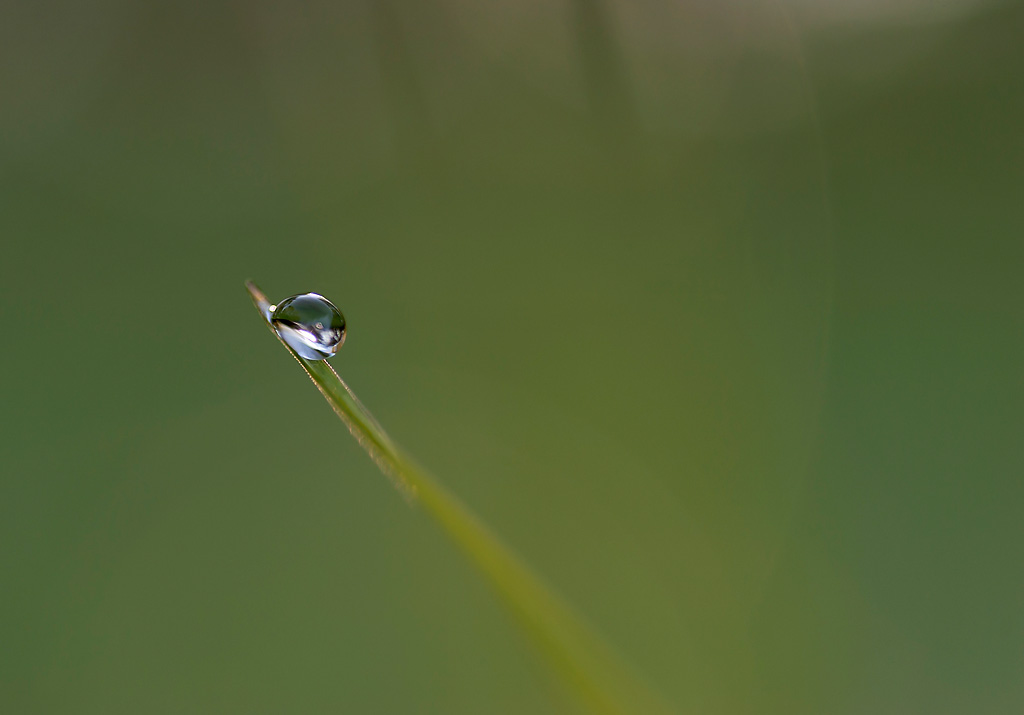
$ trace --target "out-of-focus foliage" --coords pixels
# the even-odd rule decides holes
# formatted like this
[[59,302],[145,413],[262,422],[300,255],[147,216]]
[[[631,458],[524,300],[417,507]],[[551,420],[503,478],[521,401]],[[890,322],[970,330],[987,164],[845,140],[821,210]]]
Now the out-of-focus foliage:
[[1024,288],[1024,13],[1020,3],[827,2],[539,2],[143,3],[4,3],[0,11],[0,290],[9,320],[0,380],[3,461],[0,473],[0,710],[13,713],[322,712],[548,713],[568,710],[504,612],[419,512],[398,499],[264,332],[238,285],[252,275],[279,297],[314,289],[341,306],[350,336],[334,364],[398,440],[441,475],[684,713],[1006,713],[1023,707],[1024,455]]

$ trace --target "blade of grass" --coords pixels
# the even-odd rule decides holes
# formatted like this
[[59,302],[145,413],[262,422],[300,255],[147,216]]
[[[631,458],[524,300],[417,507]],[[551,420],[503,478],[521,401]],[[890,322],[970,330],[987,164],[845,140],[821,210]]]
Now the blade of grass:
[[[440,485],[432,476],[396,445],[328,363],[304,359],[281,340],[355,437],[384,472],[396,479],[405,492],[421,503],[490,582],[532,637],[559,679],[575,693],[586,707],[597,713],[634,713],[647,715],[670,712],[668,708],[615,654],[608,645],[517,556],[499,540],[469,508]],[[246,286],[255,305],[276,336],[269,319],[272,307],[262,292],[250,281]]]

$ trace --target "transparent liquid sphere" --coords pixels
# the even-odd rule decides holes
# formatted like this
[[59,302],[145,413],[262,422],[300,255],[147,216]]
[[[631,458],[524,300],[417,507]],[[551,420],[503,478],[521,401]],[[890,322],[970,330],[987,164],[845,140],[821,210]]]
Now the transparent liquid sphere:
[[327,299],[315,293],[307,293],[287,298],[275,307],[270,317],[270,321],[280,337],[297,353],[302,357],[309,360],[321,360],[334,356],[345,340],[346,326],[344,317],[338,309]]

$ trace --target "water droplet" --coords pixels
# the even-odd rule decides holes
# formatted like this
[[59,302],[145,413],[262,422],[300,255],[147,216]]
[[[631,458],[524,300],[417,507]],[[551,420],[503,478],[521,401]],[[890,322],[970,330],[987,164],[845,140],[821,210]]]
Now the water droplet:
[[345,319],[339,310],[327,299],[315,293],[308,293],[290,297],[282,301],[273,309],[270,319],[274,328],[282,339],[303,358],[310,360],[321,360],[334,356],[345,340],[346,334]]

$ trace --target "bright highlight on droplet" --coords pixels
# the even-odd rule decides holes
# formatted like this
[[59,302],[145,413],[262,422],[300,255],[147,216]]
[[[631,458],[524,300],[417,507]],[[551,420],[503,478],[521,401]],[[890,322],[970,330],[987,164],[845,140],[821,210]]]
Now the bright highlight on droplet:
[[290,297],[279,303],[271,312],[270,319],[272,325],[280,337],[299,355],[308,360],[321,360],[334,356],[345,340],[346,334],[346,323],[343,315],[330,301],[314,292]]

